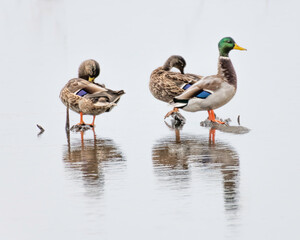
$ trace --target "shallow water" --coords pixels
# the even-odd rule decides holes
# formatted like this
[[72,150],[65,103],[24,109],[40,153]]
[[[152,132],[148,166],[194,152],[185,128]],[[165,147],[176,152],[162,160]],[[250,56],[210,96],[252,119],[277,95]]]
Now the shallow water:
[[[299,72],[299,18],[297,1],[247,1],[241,4],[237,1],[175,1],[171,2],[105,1],[32,0],[26,2],[14,1],[0,2],[1,54],[0,62],[2,71],[0,142],[1,167],[0,172],[0,239],[7,239],[164,239],[293,239],[297,238],[300,213],[298,130],[296,120],[300,117]],[[162,117],[170,110],[169,106],[153,98],[148,89],[150,71],[163,64],[170,55],[181,54],[187,61],[186,72],[208,75],[215,73],[218,53],[216,45],[220,38],[231,35],[240,46],[247,48],[248,52],[232,51],[230,55],[238,76],[238,89],[234,100],[215,112],[219,117],[232,119],[230,131],[220,128],[214,130],[199,125],[207,116],[206,112],[193,113],[181,112],[188,121],[178,133],[164,122]],[[66,81],[76,76],[79,64],[89,57],[99,61],[102,71],[97,81],[115,89],[123,89],[127,92],[113,111],[97,117],[95,132],[89,130],[83,134],[71,132],[69,136],[65,131],[65,108],[57,96]],[[71,112],[71,123],[76,124],[80,116]],[[237,126],[238,114],[242,126],[252,130],[248,133]],[[40,135],[36,124],[43,126],[46,131]]]

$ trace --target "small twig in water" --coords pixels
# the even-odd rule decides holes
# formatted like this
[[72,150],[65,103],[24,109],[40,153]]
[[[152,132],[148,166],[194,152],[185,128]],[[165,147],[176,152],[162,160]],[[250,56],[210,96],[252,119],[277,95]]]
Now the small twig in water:
[[44,129],[41,125],[37,124],[36,124],[39,129],[40,129],[40,133],[39,131],[38,136],[42,134],[45,130]]
[[41,130],[39,131],[45,131],[43,127],[38,124],[37,123],[37,127]]
[[240,126],[240,115],[238,115],[237,120],[237,121]]

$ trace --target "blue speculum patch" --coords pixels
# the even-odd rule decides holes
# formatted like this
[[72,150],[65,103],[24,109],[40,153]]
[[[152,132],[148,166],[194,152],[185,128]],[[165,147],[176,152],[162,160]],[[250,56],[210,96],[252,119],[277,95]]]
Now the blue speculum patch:
[[78,91],[76,95],[83,97],[84,95],[88,94],[85,90],[81,89],[83,90]]
[[189,87],[193,85],[190,84],[186,84],[183,88],[185,90],[189,88]]
[[[210,94],[211,96],[211,93],[207,91],[203,90],[200,90],[202,91],[195,96],[195,97],[203,99],[206,99]],[[189,88],[189,87],[193,85],[190,84],[186,84],[183,88],[185,90]]]
[[211,96],[211,93],[206,91],[202,90],[202,92],[201,92],[197,95],[196,96],[197,98],[206,99],[210,94]]

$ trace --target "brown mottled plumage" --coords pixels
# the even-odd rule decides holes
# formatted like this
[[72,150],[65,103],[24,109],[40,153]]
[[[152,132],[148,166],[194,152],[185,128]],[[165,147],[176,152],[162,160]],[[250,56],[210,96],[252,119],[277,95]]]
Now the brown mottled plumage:
[[[158,68],[153,71],[150,77],[150,81],[149,86],[151,92],[154,97],[160,100],[165,102],[169,102],[173,100],[173,98],[183,93],[184,91],[183,86],[188,83],[193,84],[200,80],[202,77],[197,75],[191,74],[184,74],[184,68],[186,64],[185,60],[180,56],[174,55],[169,57],[163,66]],[[181,71],[181,73],[169,71],[174,67]]]
[[[60,98],[63,103],[68,107],[74,111],[83,115],[91,115],[95,116],[105,112],[108,112],[116,105],[120,98],[125,93],[123,90],[117,91],[112,90],[107,88],[103,85],[94,83],[94,79],[98,76],[100,72],[100,68],[98,63],[94,60],[86,60],[80,65],[78,74],[78,78],[71,79],[63,88],[60,93]],[[81,96],[77,94],[81,91],[86,95]]]
[[96,61],[92,59],[88,59],[90,60],[86,60],[80,64],[78,71],[78,77],[87,80],[89,80],[89,77],[94,78],[96,78],[100,73],[100,67],[97,61]]

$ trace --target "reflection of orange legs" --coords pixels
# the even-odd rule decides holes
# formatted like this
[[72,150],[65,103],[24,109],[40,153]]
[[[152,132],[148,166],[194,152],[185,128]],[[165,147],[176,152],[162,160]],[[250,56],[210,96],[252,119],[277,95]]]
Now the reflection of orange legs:
[[179,143],[180,141],[180,131],[177,129],[175,129],[176,143]]
[[80,122],[76,125],[85,125],[85,122],[83,120],[83,114],[84,113],[80,112]]
[[216,129],[212,128],[209,130],[209,144],[215,144],[215,133]]
[[94,143],[96,140],[96,135],[95,130],[96,129],[92,128],[94,139]]
[[[81,145],[83,149],[84,146],[84,135],[85,131],[80,131],[81,137]],[[94,128],[92,128],[94,138],[94,142],[96,142],[96,134]]]
[[83,148],[84,146],[84,131],[80,131],[81,137],[81,142]]
[[224,124],[226,123],[215,119],[215,115],[213,110],[208,110],[208,113],[209,117],[208,117],[210,121],[215,122],[220,124]]
[[170,116],[174,113],[175,113],[179,112],[178,108],[174,108],[174,109],[167,113],[164,118],[165,119]]

